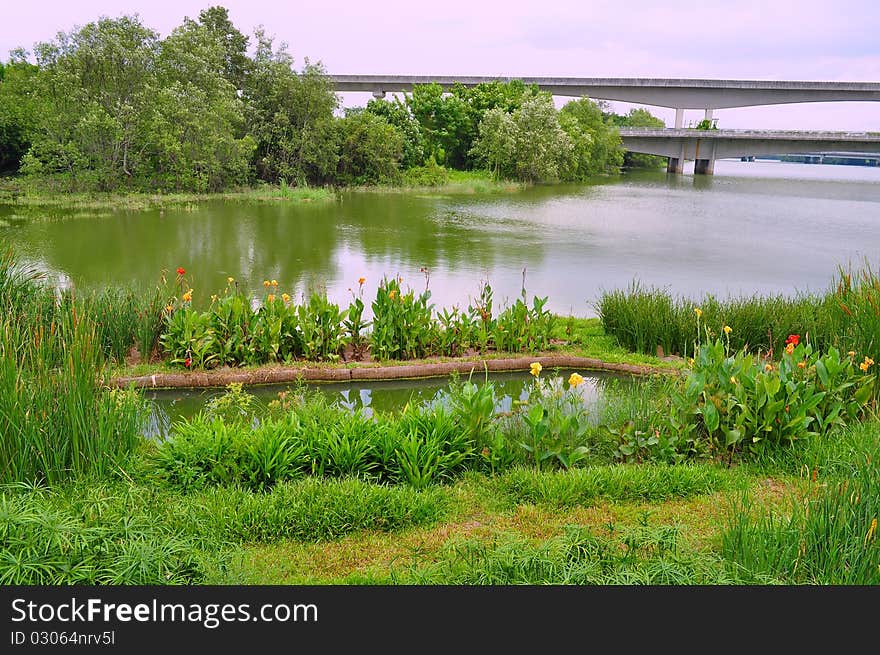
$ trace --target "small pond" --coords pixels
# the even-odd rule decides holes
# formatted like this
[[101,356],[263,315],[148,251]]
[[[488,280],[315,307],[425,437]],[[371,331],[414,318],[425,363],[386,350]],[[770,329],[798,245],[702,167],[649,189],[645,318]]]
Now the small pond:
[[[427,404],[440,401],[450,382],[448,377],[420,379],[327,383],[310,383],[305,386],[327,395],[330,400],[353,411],[361,411],[371,416],[374,412],[388,413],[401,410],[406,404]],[[146,390],[145,396],[151,403],[151,414],[145,435],[152,438],[163,437],[170,434],[174,422],[190,418],[203,410],[210,399],[224,393],[224,389],[211,388],[203,389]],[[487,379],[495,385],[498,402],[496,412],[511,411],[514,401],[526,399],[533,379],[527,371],[473,375],[470,380],[478,383]],[[595,415],[600,407],[604,391],[611,387],[620,387],[635,384],[634,377],[614,373],[577,371],[584,376],[584,383],[577,387],[590,414]],[[256,400],[259,408],[278,398],[279,393],[291,389],[291,384],[279,385],[259,385],[245,388]],[[544,371],[541,378],[562,377],[566,381],[572,370]]]

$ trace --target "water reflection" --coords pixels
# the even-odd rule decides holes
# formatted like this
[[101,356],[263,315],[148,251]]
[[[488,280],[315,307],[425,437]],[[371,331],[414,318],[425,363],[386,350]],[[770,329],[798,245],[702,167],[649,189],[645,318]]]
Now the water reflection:
[[548,308],[557,313],[591,316],[602,291],[628,286],[634,279],[697,299],[707,292],[720,296],[825,291],[842,263],[880,260],[877,220],[880,211],[880,168],[727,161],[716,162],[715,176],[669,175],[662,171],[634,172],[585,185],[541,186],[514,193],[431,195],[404,193],[347,193],[330,202],[257,202],[223,201],[161,211],[121,212],[39,221],[9,217],[10,210],[1,208],[0,239],[27,259],[80,287],[156,284],[161,270],[185,266],[199,303],[223,288],[229,275],[250,292],[262,297],[264,279],[278,279],[281,291],[297,298],[315,288],[325,288],[332,301],[346,306],[359,277],[364,276],[367,311],[382,275],[402,275],[405,285],[420,291],[427,282],[419,269],[428,268],[433,302],[439,307],[466,306],[485,280],[492,284],[498,306],[519,297],[524,277],[528,295],[549,296]]
[[[306,388],[320,391],[332,402],[353,412],[359,412],[372,417],[376,412],[391,413],[399,411],[407,404],[422,406],[445,402],[445,393],[450,381],[446,378],[353,383],[331,383],[309,384]],[[202,411],[209,400],[223,393],[223,389],[204,389],[200,390],[168,390],[146,391],[145,395],[151,405],[151,411],[144,435],[152,438],[162,438],[171,434],[175,422],[190,418]],[[514,408],[514,402],[528,399],[532,377],[526,372],[492,373],[488,379],[496,386],[496,412],[511,412]],[[586,374],[582,372],[585,382],[576,388],[591,415],[597,414],[605,391],[609,385],[628,385],[634,383],[632,377],[600,372]],[[277,399],[279,393],[290,390],[290,385],[260,385],[246,389],[257,399],[257,414],[265,410],[269,402]],[[483,383],[487,377],[474,375],[472,382]],[[557,377],[557,373],[545,372],[543,378]],[[567,379],[568,372],[558,372],[559,376]]]

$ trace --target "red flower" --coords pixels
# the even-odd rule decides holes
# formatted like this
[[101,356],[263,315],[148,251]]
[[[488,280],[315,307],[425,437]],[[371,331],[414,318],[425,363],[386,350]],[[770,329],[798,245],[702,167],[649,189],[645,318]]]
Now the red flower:
[[790,342],[792,345],[797,346],[799,342],[799,335],[795,334],[791,334],[793,335],[789,335],[785,343],[787,346]]
[[185,274],[186,270],[182,267],[178,267],[176,270],[177,274],[181,276]]
[[189,357],[188,356],[184,362],[184,365],[186,368],[190,368],[192,364],[192,359]]

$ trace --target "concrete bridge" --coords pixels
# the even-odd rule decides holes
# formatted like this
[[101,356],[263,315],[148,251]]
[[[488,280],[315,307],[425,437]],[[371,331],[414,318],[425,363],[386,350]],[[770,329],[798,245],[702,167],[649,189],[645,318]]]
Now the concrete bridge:
[[681,173],[685,160],[695,160],[694,174],[713,174],[715,159],[722,158],[774,154],[811,153],[838,151],[876,153],[880,151],[880,133],[828,132],[741,130],[719,130],[620,128],[624,148],[629,151],[669,157],[668,172]]
[[[486,82],[519,80],[528,85],[533,84],[553,95],[591,98],[657,106],[675,109],[675,127],[652,135],[642,134],[625,136],[624,144],[629,150],[669,156],[669,172],[680,172],[685,158],[697,160],[694,172],[712,174],[715,158],[735,155],[717,153],[742,150],[741,156],[757,154],[783,154],[801,152],[812,142],[813,150],[837,149],[862,150],[851,143],[861,141],[858,136],[835,141],[834,133],[800,133],[802,138],[791,133],[714,131],[700,132],[708,136],[694,137],[694,130],[682,130],[685,109],[704,110],[705,118],[711,120],[715,109],[794,103],[844,101],[880,101],[880,82],[788,81],[638,78],[519,77],[373,75],[330,75],[337,92],[370,92],[378,98],[389,92],[409,92],[415,85],[436,83],[449,90],[455,83],[470,87]],[[870,152],[877,152],[878,146],[873,144]],[[810,135],[829,134],[812,139]],[[838,147],[845,142],[846,148]]]

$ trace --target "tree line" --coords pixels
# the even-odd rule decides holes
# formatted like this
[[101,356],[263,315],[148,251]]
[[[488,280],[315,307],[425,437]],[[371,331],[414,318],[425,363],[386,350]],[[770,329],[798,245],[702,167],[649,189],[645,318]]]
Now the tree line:
[[323,65],[306,60],[298,71],[285,43],[278,44],[259,27],[250,38],[234,27],[224,6],[213,6],[200,12],[197,19],[187,18],[163,39],[136,15],[101,19],[35,45],[32,53],[17,48],[0,67],[0,171],[51,181],[69,190],[110,190],[217,191],[265,182],[295,185],[356,185],[403,182],[433,184],[449,170],[490,170],[499,178],[536,182],[577,181],[618,170],[622,165],[653,165],[657,162],[623,152],[617,128],[623,125],[663,127],[663,121],[640,108],[622,116],[610,112],[606,104],[586,98],[573,100],[557,111],[551,95],[521,81],[484,83],[470,88],[457,84],[447,91],[436,84],[418,85],[402,98],[372,99],[363,107],[343,108]]

